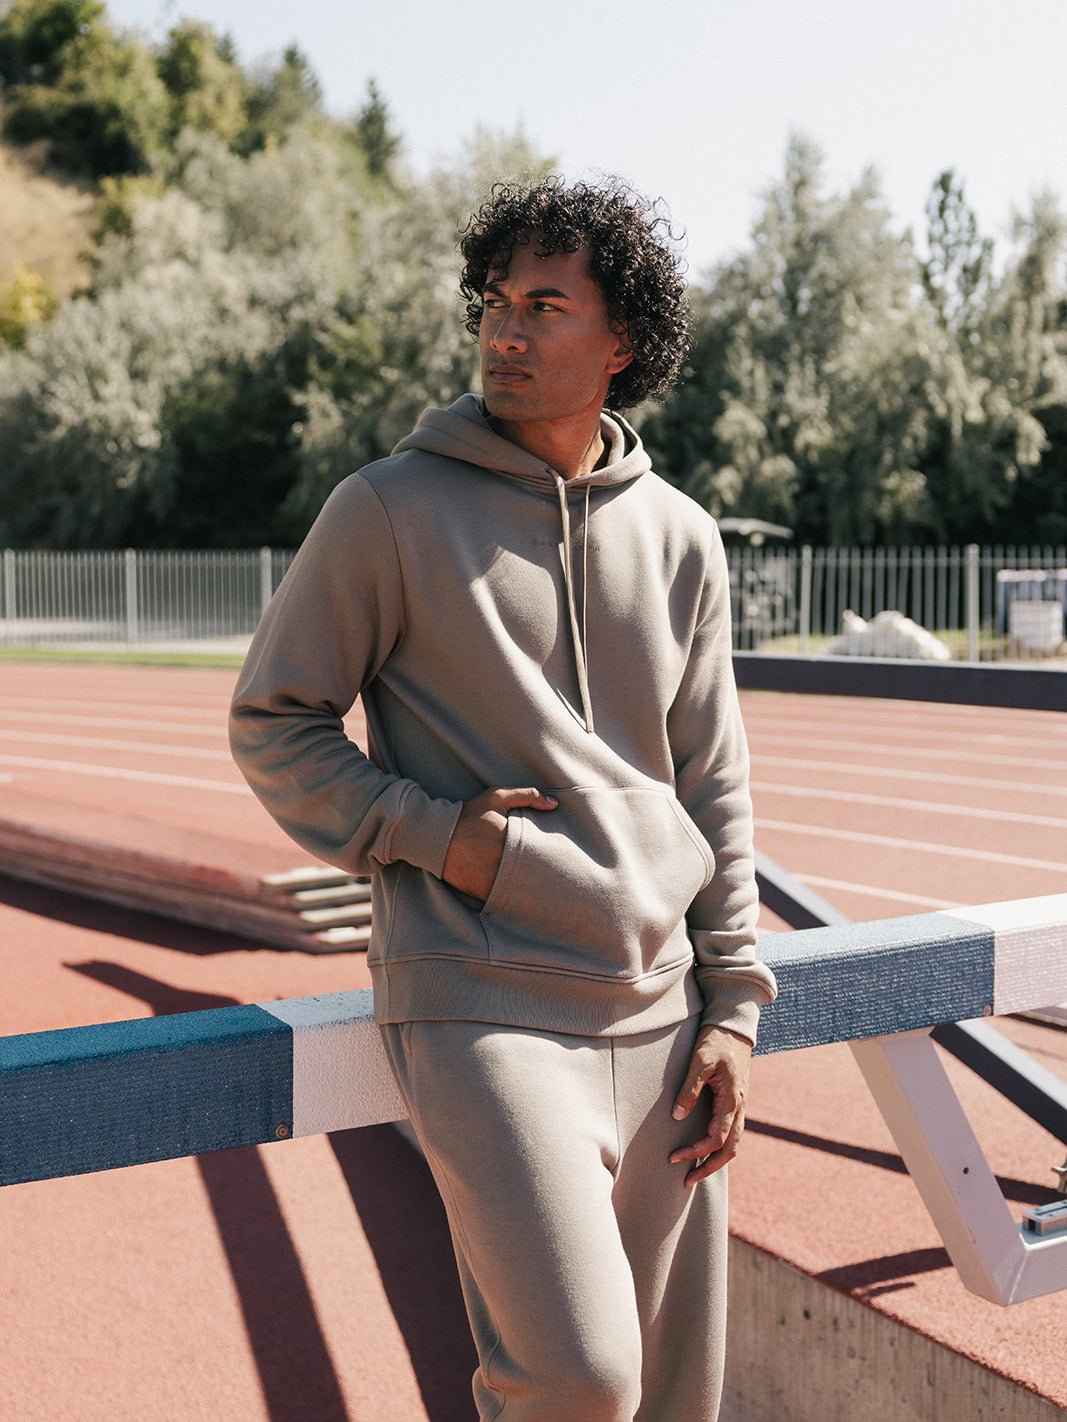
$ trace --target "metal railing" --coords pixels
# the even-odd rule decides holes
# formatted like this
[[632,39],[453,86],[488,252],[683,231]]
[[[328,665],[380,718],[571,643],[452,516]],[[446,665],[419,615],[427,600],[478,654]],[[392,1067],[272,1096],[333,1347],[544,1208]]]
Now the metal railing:
[[[941,639],[953,658],[971,661],[1038,660],[1067,666],[1064,620],[1067,613],[1067,548],[967,547],[928,548],[732,548],[729,552],[735,650],[820,655],[840,630],[845,611],[869,622],[880,614],[899,613]],[[239,649],[247,640],[294,555],[292,551],[266,549],[226,551],[104,551],[58,552],[5,550],[0,559],[0,645],[120,648],[214,643]]]
[[945,643],[952,657],[969,661],[1067,658],[1063,626],[1067,612],[1067,547],[981,547],[972,544],[964,547],[772,548],[736,548],[729,553],[736,650],[820,654],[840,630],[845,610],[869,622],[882,613],[898,612]]
[[263,548],[256,550],[214,551],[101,551],[51,552],[4,550],[0,574],[0,645],[102,648],[219,644],[221,648],[243,648],[294,556],[292,552]]

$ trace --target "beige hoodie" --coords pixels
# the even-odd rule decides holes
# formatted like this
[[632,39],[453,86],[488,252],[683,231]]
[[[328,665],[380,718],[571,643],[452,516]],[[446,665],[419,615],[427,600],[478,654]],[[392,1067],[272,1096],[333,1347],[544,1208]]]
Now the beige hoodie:
[[[389,457],[349,477],[331,495],[261,622],[235,692],[231,722],[232,753],[255,793],[290,836],[316,856],[357,874],[374,874],[371,966],[378,1020],[470,1019],[592,1035],[631,1034],[679,1022],[695,1011],[754,1040],[758,1008],[774,995],[774,980],[754,955],[756,907],[746,745],[733,683],[727,569],[717,526],[695,503],[654,475],[637,435],[620,419],[604,416],[607,466],[569,481],[490,429],[480,399],[468,394],[447,410],[429,409]],[[485,904],[453,890],[439,876],[462,802],[491,786],[534,785],[560,801],[555,811],[511,811],[499,873]],[[361,692],[369,728],[370,758],[345,737],[341,719]]]

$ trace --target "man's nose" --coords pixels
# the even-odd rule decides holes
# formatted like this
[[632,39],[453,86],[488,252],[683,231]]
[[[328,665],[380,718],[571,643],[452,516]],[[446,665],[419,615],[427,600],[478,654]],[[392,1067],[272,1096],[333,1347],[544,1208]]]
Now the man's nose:
[[510,350],[522,350],[526,348],[527,340],[521,316],[512,307],[501,313],[494,313],[495,318],[490,325],[489,342],[491,348],[499,352]]

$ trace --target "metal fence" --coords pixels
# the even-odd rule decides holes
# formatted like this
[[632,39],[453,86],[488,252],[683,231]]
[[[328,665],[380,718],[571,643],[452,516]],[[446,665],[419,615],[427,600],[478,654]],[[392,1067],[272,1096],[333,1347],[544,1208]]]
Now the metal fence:
[[220,650],[243,648],[288,566],[294,553],[265,548],[239,551],[96,551],[74,552],[3,551],[0,597],[0,645],[134,648],[218,645]]
[[1024,547],[960,547],[788,548],[745,548],[731,550],[729,557],[734,619],[734,644],[736,649],[820,654],[842,630],[845,611],[870,623],[881,614],[899,613],[943,642],[952,657],[969,661],[996,660],[1067,659],[1064,634],[1067,611],[1067,547]]
[[[1064,629],[1067,606],[1067,548],[982,548],[973,546],[933,548],[732,548],[729,553],[736,649],[820,655],[840,631],[845,610],[869,622],[880,614],[900,613],[941,640],[954,658],[969,660],[1039,660],[1067,663]],[[260,550],[186,552],[138,550],[77,552],[3,551],[0,572],[0,645],[84,648],[181,648],[184,644],[241,650],[291,561],[292,550]]]

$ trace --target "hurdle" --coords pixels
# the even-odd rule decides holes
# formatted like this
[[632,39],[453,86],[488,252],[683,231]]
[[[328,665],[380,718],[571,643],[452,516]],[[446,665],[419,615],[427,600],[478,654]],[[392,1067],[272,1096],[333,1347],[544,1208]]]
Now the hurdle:
[[[1015,1223],[935,1049],[931,1033],[938,1025],[1042,1008],[1067,1000],[1067,894],[763,936],[760,953],[778,976],[779,998],[762,1013],[758,1054],[848,1042],[965,1287],[1002,1306],[1067,1288],[1067,1231],[1033,1237]],[[0,1038],[0,1185],[67,1176],[401,1120],[405,1116],[374,1024],[372,993],[355,991]]]

